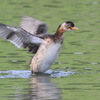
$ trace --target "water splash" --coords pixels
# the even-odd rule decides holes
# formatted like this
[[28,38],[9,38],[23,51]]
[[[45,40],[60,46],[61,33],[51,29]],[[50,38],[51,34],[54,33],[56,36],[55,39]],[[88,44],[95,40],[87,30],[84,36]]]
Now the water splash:
[[[0,71],[0,78],[28,78],[32,77],[31,72],[32,71],[24,70],[11,70],[7,71]],[[58,78],[70,75],[75,73],[76,72],[69,71],[65,72],[67,71],[59,71],[50,70],[46,71],[43,75],[49,75],[51,77],[60,77]]]
[[67,71],[57,71],[49,70],[44,73],[50,74],[50,77],[59,77],[60,78],[61,77],[68,76],[72,74],[75,74],[75,72],[69,71],[65,72]]
[[29,78],[31,76],[31,72],[26,70],[10,70],[8,71],[0,71],[0,78]]

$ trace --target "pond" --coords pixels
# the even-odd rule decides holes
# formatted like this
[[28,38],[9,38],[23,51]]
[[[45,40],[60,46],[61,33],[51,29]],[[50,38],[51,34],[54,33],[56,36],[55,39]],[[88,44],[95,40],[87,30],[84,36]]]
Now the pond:
[[50,33],[54,33],[59,24],[66,20],[73,21],[75,24],[79,29],[80,30],[67,32],[64,35],[65,39],[59,56],[57,60],[56,61],[46,73],[41,75],[31,75],[30,69],[28,65],[30,60],[33,55],[27,53],[27,49],[19,49],[17,48],[12,44],[7,41],[0,39],[0,99],[3,100],[99,100],[100,98],[100,28],[99,30],[100,22],[100,1],[98,0],[83,0],[85,1],[79,0],[61,0],[18,0],[1,0],[0,3],[0,23],[2,23],[13,26],[18,26],[21,18],[23,16],[30,16],[43,21],[48,24],[48,28]]

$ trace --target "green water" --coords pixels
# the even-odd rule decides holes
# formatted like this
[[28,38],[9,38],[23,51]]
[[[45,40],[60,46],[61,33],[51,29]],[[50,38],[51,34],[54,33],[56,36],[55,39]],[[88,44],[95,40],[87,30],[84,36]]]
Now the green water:
[[[68,71],[75,72],[75,74],[71,74],[71,75],[59,78],[58,77],[54,77],[52,78],[48,76],[37,77],[19,78],[8,78],[0,79],[0,99],[3,100],[37,100],[49,100],[47,99],[54,100],[99,100],[100,98],[100,28],[99,30],[100,22],[100,0],[46,0],[1,0],[0,3],[0,22],[9,25],[18,26],[20,21],[21,17],[25,15],[33,17],[43,21],[48,24],[49,31],[50,33],[54,33],[59,24],[63,22],[64,21],[69,20],[74,21],[75,25],[80,29],[76,31],[67,32],[63,35],[65,36],[64,43],[61,50],[60,54],[54,65],[51,66],[51,70],[52,69],[56,71]],[[29,70],[29,68],[28,64],[32,55],[27,53],[27,50],[21,49],[16,48],[14,45],[2,39],[0,39],[0,71],[19,70]],[[0,73],[1,76],[5,75],[5,73]],[[47,94],[51,94],[47,96],[46,97]],[[43,87],[42,89],[40,88]]]

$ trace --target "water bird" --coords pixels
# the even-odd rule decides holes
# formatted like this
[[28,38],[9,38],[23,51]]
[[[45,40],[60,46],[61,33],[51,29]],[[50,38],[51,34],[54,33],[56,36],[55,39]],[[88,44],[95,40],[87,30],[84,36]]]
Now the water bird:
[[30,64],[29,64],[31,72],[34,73],[43,73],[49,69],[50,67],[55,61],[59,53],[59,51],[62,45],[64,38],[63,33],[67,31],[74,30],[78,30],[77,26],[76,28],[74,24],[74,23],[70,21],[66,21],[59,25],[55,33],[53,34],[49,34],[48,31],[48,25],[41,21],[31,17],[25,16],[25,18],[24,16],[20,22],[20,27],[15,27],[7,25],[0,23],[0,38],[2,38],[8,41],[9,41],[19,48],[28,48],[28,52],[34,55],[30,61]]

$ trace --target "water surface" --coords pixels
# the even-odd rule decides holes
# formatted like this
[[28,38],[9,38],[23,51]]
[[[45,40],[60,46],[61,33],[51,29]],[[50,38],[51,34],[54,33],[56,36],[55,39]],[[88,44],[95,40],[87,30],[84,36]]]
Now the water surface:
[[100,42],[100,32],[99,28],[100,24],[100,2],[99,0],[93,1],[95,0],[83,0],[85,1],[79,0],[61,0],[20,0],[1,0],[0,3],[0,23],[4,23],[9,25],[18,26],[21,16],[25,15],[33,17],[43,21],[48,24],[49,31],[50,33],[54,33],[59,24],[67,20],[73,21],[75,24],[79,29],[80,30],[76,31],[66,32],[64,35],[65,39],[59,56],[55,63],[51,67],[49,71],[49,75],[31,76],[30,69],[28,65],[28,64],[30,60],[33,55],[27,53],[27,50],[21,49],[16,48],[14,45],[2,39],[0,39],[0,99],[3,100],[49,100],[47,99],[54,100],[99,100],[100,98]]

